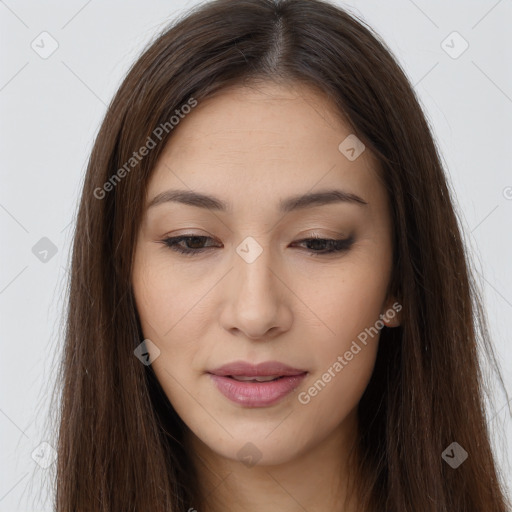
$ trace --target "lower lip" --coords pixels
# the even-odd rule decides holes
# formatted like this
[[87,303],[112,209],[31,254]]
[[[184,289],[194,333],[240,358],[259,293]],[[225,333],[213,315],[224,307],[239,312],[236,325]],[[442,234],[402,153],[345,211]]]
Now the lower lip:
[[264,382],[242,382],[229,377],[210,374],[220,392],[229,399],[238,404],[250,407],[265,407],[276,403],[297,388],[308,372],[302,374],[282,377],[274,381]]

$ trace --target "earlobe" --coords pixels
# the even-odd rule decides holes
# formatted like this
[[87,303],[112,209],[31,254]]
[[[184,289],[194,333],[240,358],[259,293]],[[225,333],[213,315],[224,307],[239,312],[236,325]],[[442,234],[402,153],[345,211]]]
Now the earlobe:
[[401,324],[400,323],[399,319],[395,317],[396,318],[391,319],[387,319],[384,317],[383,316],[382,320],[386,327],[393,328],[393,327],[397,327]]
[[390,328],[397,327],[401,325],[401,316],[400,312],[403,306],[393,296],[386,301],[385,307],[381,313],[380,317],[385,326]]

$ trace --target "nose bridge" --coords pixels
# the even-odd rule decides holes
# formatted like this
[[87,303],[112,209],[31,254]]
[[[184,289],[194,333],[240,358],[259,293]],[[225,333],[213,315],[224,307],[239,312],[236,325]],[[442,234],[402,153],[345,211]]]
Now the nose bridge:
[[275,300],[275,278],[271,270],[272,264],[271,252],[268,246],[264,247],[254,239],[248,236],[236,249],[235,268],[235,277],[239,303],[243,302],[248,304],[253,303],[253,306],[260,308],[265,304],[269,304]]
[[224,327],[230,329],[236,328],[244,332],[248,337],[255,338],[264,336],[267,331],[276,327],[280,330],[285,327],[284,323],[291,317],[286,314],[287,306],[283,303],[284,295],[278,287],[282,286],[273,272],[272,254],[268,247],[264,247],[249,236],[237,248],[234,257],[234,271],[231,276],[232,286],[227,299],[229,303],[228,312],[223,317]]

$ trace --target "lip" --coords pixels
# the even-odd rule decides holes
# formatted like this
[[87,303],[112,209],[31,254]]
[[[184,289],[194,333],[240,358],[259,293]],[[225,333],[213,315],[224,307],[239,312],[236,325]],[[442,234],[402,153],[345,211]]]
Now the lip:
[[249,377],[277,375],[282,376],[290,376],[302,374],[308,370],[294,368],[278,361],[268,361],[257,364],[253,364],[243,361],[235,361],[208,372],[209,373],[221,376],[245,376]]
[[[227,398],[240,405],[248,407],[267,407],[278,402],[298,387],[307,374],[306,370],[294,368],[276,361],[265,362],[255,365],[242,361],[235,361],[208,372],[219,391]],[[263,382],[244,382],[235,380],[229,376],[259,377],[278,375],[278,380]]]

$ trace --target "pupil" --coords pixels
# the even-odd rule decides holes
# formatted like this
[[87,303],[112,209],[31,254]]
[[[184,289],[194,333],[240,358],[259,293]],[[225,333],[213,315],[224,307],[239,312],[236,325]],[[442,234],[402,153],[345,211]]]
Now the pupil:
[[[189,237],[189,240],[188,245],[189,245],[193,246],[190,248],[202,248],[200,247],[203,242],[201,238],[202,237]],[[194,245],[197,244],[198,244],[198,246]],[[192,241],[192,243],[189,242]]]
[[314,246],[309,248],[313,249],[322,249],[325,244],[325,241],[319,240],[312,240],[309,242],[311,246],[312,245]]

